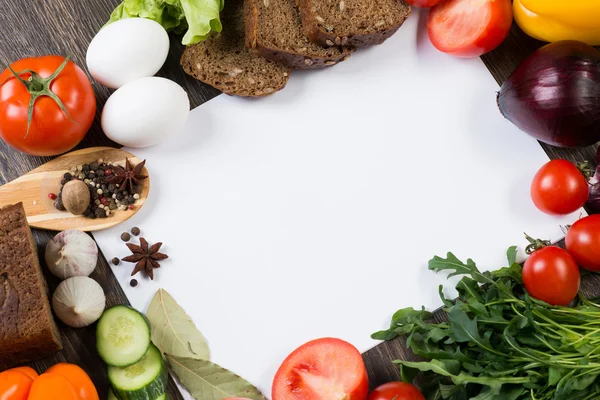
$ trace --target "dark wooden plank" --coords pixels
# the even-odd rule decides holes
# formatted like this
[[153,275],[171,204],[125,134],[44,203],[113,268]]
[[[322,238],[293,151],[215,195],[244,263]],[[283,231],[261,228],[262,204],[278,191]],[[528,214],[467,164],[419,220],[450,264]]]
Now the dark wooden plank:
[[[85,53],[88,43],[104,23],[119,0],[89,0],[84,2],[65,0],[1,0],[0,5],[0,66],[24,57],[49,54],[70,54],[80,66],[85,66]],[[104,396],[106,376],[94,349],[93,328],[75,330],[64,327],[65,350],[55,357],[34,364],[40,370],[56,362],[66,360],[81,365],[88,371]],[[481,58],[500,85],[522,60],[543,44],[526,36],[514,25],[510,37],[497,49]],[[397,358],[408,358],[412,357],[403,344],[402,339],[377,345],[364,354],[372,386],[398,378],[398,370],[390,361]],[[175,81],[182,85],[189,95],[193,108],[219,94],[219,92],[185,75],[178,64],[182,48],[177,38],[172,38],[170,55],[166,64],[159,74]],[[7,182],[42,164],[47,158],[26,156],[10,149],[0,141],[0,184]],[[123,303],[127,301],[119,284],[112,273],[103,255],[92,277],[100,282],[106,292],[109,304]],[[582,149],[559,149],[543,145],[550,158],[565,158],[573,161],[594,160],[595,152],[594,147]],[[102,145],[115,145],[103,135],[97,119],[90,132],[78,148]],[[99,85],[94,85],[99,106],[96,117],[100,116],[101,106],[112,91]],[[600,282],[599,277],[585,277],[584,287],[591,288],[590,294],[600,294],[595,290]],[[43,245],[52,235],[47,232],[35,232],[36,240]],[[47,276],[52,289],[57,285],[56,278]],[[171,385],[171,398],[182,398],[175,391]],[[437,313],[436,318],[444,318],[443,314]],[[43,246],[39,247],[43,255]]]

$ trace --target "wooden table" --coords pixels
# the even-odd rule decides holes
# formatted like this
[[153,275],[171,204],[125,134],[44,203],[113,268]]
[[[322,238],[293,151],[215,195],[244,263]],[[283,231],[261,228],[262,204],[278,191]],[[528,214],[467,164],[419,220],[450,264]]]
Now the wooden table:
[[[106,21],[119,0],[1,0],[0,5],[0,65],[5,66],[21,58],[51,54],[70,55],[78,65],[85,66],[85,54],[89,43],[95,34]],[[62,326],[64,350],[54,357],[31,364],[40,371],[57,362],[66,361],[80,365],[89,373],[99,390],[102,398],[106,397],[107,383],[105,369],[95,350],[94,328],[72,329]],[[481,58],[500,85],[505,80],[521,61],[543,44],[528,37],[515,25],[506,41],[496,50]],[[401,339],[381,344],[364,354],[372,386],[400,378],[397,369],[390,360],[409,357]],[[219,91],[187,76],[179,66],[178,62],[182,49],[179,38],[172,38],[170,54],[166,64],[159,74],[180,83],[188,93],[193,108],[219,95]],[[47,158],[27,156],[12,149],[0,141],[0,185],[10,181],[47,161]],[[93,276],[105,289],[108,305],[127,303],[127,299],[108,265],[106,258],[102,255]],[[542,145],[550,158],[564,158],[573,161],[591,160],[595,165],[595,147],[580,149],[560,149]],[[98,107],[97,118],[91,130],[78,148],[103,145],[117,146],[102,134],[99,119],[101,107]],[[53,236],[51,232],[36,231],[35,235],[42,255],[46,242]],[[584,283],[596,295],[600,294],[600,279],[587,277]],[[103,104],[110,93],[108,89],[96,84],[95,88],[98,104]],[[171,381],[169,395],[170,399],[182,399]],[[52,275],[46,274],[52,291],[59,282]],[[438,312],[436,319],[445,317]],[[381,327],[371,327],[375,330]]]

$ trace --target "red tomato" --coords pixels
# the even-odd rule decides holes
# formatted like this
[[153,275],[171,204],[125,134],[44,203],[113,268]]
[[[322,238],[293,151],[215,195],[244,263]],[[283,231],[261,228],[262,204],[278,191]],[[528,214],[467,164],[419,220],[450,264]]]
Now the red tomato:
[[390,382],[381,385],[374,389],[369,395],[368,400],[425,400],[425,398],[419,390],[413,385],[403,382]]
[[589,192],[588,184],[584,176],[575,165],[566,160],[552,160],[544,165],[536,174],[533,179],[530,190],[533,202],[538,209],[545,213],[552,215],[562,215],[574,212],[585,204],[588,198]]
[[511,0],[444,0],[430,10],[427,24],[429,37],[433,45],[440,51],[459,57],[477,57],[494,49],[502,43],[509,33],[512,22],[512,7]]
[[[7,69],[0,74],[0,136],[7,144],[24,153],[41,156],[50,156],[60,154],[70,150],[81,141],[89,129],[94,119],[96,108],[96,101],[91,83],[83,71],[70,60],[55,78],[48,83],[48,78],[59,69],[65,58],[60,56],[45,56],[41,57],[23,59],[12,64],[11,68],[24,80],[28,82],[29,88]],[[31,94],[39,90],[58,96],[68,113],[65,113],[53,98],[46,96],[38,97],[33,107],[31,123],[28,131],[28,113]],[[24,70],[33,70],[37,75],[29,73],[19,73]]]
[[360,353],[354,346],[342,340],[333,338],[321,338],[309,342],[301,346],[289,355],[283,362],[276,374],[273,382],[272,395],[272,400],[366,400],[368,393],[368,378],[365,366]]
[[432,7],[438,4],[442,0],[405,0],[406,2],[412,6],[426,8]]
[[572,256],[564,250],[555,246],[547,246],[535,251],[531,255],[526,261],[523,268],[522,274],[524,285],[530,295],[551,305],[559,305],[566,306],[575,298],[578,292],[580,284],[580,274],[578,266]]
[[577,221],[569,228],[565,239],[567,251],[575,260],[579,266],[588,270],[596,272],[600,272],[600,214],[596,214],[588,216]]

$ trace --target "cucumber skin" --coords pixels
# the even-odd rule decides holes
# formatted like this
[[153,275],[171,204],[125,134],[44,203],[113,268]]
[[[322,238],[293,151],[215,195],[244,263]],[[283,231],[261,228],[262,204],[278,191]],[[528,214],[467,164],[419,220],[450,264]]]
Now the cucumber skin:
[[[111,388],[109,388],[108,400],[119,400],[114,394]],[[166,393],[164,393],[155,399],[153,400],[167,400],[167,398]]]
[[[126,308],[140,315],[145,322],[148,328],[149,342],[146,352],[148,351],[152,344],[151,339],[151,326],[149,321],[145,315],[134,308],[128,305],[116,305],[105,309],[102,315],[108,311],[114,308]],[[138,362],[143,358],[146,353],[143,354],[139,359],[134,362],[127,364],[118,365],[110,364],[106,361],[102,355],[100,350],[99,345],[102,339],[101,339],[100,335],[96,334],[96,349],[102,360],[108,365],[119,367],[126,367],[134,364]],[[101,316],[98,322],[100,322]]]
[[[159,375],[151,382],[143,388],[133,391],[120,390],[111,384],[115,397],[119,400],[159,400],[161,396],[165,394],[167,390],[168,380],[168,370],[162,357],[159,350],[157,349],[161,358],[161,369]],[[154,345],[150,344],[152,348]]]

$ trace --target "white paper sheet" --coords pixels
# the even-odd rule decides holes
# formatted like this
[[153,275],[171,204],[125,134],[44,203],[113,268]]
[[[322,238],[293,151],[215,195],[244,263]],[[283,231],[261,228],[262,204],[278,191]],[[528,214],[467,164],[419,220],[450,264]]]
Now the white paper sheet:
[[430,44],[417,10],[396,35],[382,45],[359,52],[335,68],[313,72],[295,72],[285,90],[261,101],[220,96],[193,111],[184,132],[161,146],[131,152],[146,160],[151,176],[151,196],[142,210],[124,225],[94,234],[107,258],[126,256],[128,250],[119,238],[121,232],[138,225],[149,242],[163,241],[170,257],[155,274],[155,280],[141,279],[137,288],[128,285],[132,265],[124,263],[112,268],[134,306],[144,311],[157,288],[166,288],[185,309],[209,341],[214,361],[252,381],[269,397],[272,378],[280,362],[297,346],[316,337],[331,336],[347,339],[363,352],[376,344],[369,334],[386,327],[393,311],[408,306],[438,308],[437,286],[445,280],[425,268],[430,257],[452,251],[461,258],[472,257],[484,270],[503,266],[508,245],[525,245],[523,233],[557,240],[562,235],[559,225],[574,221],[580,213],[561,218],[548,217],[533,207],[528,193],[531,178],[547,158],[538,143],[503,119],[495,106],[496,83],[480,59],[461,60],[439,53]]

